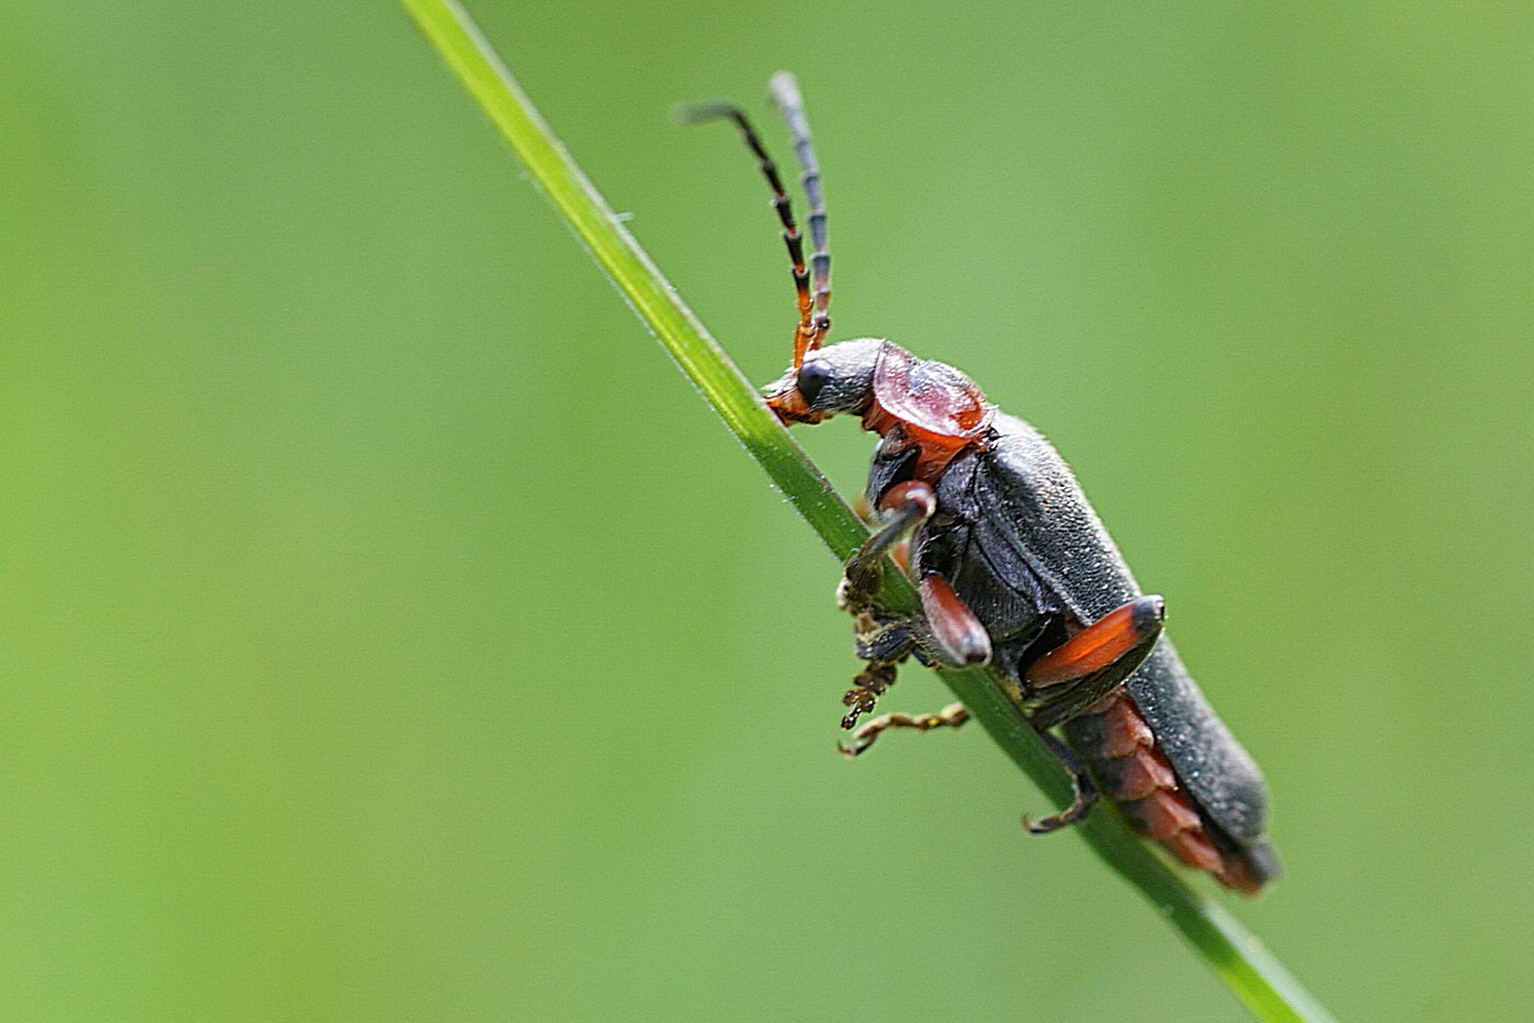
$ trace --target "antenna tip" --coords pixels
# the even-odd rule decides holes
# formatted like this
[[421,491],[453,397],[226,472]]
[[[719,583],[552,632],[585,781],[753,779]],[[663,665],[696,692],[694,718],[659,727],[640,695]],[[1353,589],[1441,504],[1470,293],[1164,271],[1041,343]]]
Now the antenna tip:
[[772,98],[781,105],[796,106],[803,105],[797,80],[791,72],[785,71],[778,71],[772,75],[769,84],[769,92]]
[[672,106],[670,112],[671,119],[676,123],[686,125],[714,119],[737,116],[739,112],[738,107],[732,102],[722,99],[714,99],[704,101],[679,103]]

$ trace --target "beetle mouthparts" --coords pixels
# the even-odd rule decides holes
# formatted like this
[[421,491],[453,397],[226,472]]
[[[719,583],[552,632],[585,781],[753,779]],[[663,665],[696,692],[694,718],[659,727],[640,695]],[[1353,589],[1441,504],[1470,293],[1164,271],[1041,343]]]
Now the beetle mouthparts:
[[824,414],[811,411],[797,385],[797,371],[791,368],[784,376],[764,389],[767,404],[784,424],[800,423],[815,424],[825,418]]

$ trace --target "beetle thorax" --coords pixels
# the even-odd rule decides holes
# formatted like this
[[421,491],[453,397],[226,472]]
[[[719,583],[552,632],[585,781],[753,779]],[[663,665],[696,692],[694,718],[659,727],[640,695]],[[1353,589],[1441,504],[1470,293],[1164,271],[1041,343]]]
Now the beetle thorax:
[[768,403],[784,421],[814,423],[838,414],[859,414],[864,428],[886,437],[897,430],[903,439],[920,447],[916,477],[932,483],[957,453],[981,441],[996,414],[978,387],[962,372],[944,363],[920,359],[885,339],[859,339],[843,342],[809,353],[801,365],[791,368],[769,394]]
[[995,416],[995,407],[985,401],[983,393],[964,373],[944,363],[916,358],[901,348],[886,342],[879,354],[872,378],[872,399],[863,416],[863,427],[886,437],[898,427],[907,439],[920,447],[916,477],[934,481],[957,453],[981,440]]

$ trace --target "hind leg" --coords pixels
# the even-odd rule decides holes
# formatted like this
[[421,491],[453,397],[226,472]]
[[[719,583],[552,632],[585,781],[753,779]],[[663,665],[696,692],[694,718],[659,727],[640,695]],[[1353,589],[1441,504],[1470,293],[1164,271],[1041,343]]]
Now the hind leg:
[[1073,791],[1073,802],[1060,812],[1035,821],[1025,815],[1022,819],[1023,826],[1032,834],[1045,834],[1065,826],[1077,823],[1085,818],[1099,798],[1099,792],[1080,759],[1072,749],[1052,733],[1041,729],[1035,729],[1038,735],[1061,765],[1071,776]]
[[1098,798],[1098,791],[1077,754],[1049,729],[1074,718],[1100,702],[1105,695],[1120,685],[1146,658],[1162,631],[1164,607],[1161,597],[1146,596],[1124,604],[1032,663],[1023,675],[1030,691],[1044,694],[1044,702],[1030,715],[1030,724],[1071,777],[1073,786],[1073,801],[1065,810],[1037,821],[1023,820],[1030,833],[1045,833],[1084,819]]
[[1030,719],[1037,730],[1045,731],[1082,713],[1123,682],[1146,659],[1161,633],[1164,620],[1164,603],[1159,596],[1143,596],[1122,605],[1033,662],[1023,674],[1029,691],[1044,698]]

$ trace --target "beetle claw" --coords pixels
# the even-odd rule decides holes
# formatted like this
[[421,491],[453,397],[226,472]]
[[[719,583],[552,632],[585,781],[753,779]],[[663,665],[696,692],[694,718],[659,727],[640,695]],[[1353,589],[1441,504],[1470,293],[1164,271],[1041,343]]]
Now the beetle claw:
[[1034,821],[1025,815],[1021,818],[1022,825],[1030,834],[1045,834],[1084,820],[1099,798],[1099,792],[1076,753],[1052,733],[1035,725],[1036,732],[1060,764],[1071,775],[1073,795],[1071,804],[1058,813]]
[[1098,799],[1097,793],[1083,794],[1078,791],[1071,805],[1063,811],[1034,821],[1025,813],[1021,818],[1021,825],[1031,834],[1048,834],[1061,828],[1079,823],[1086,818]]

